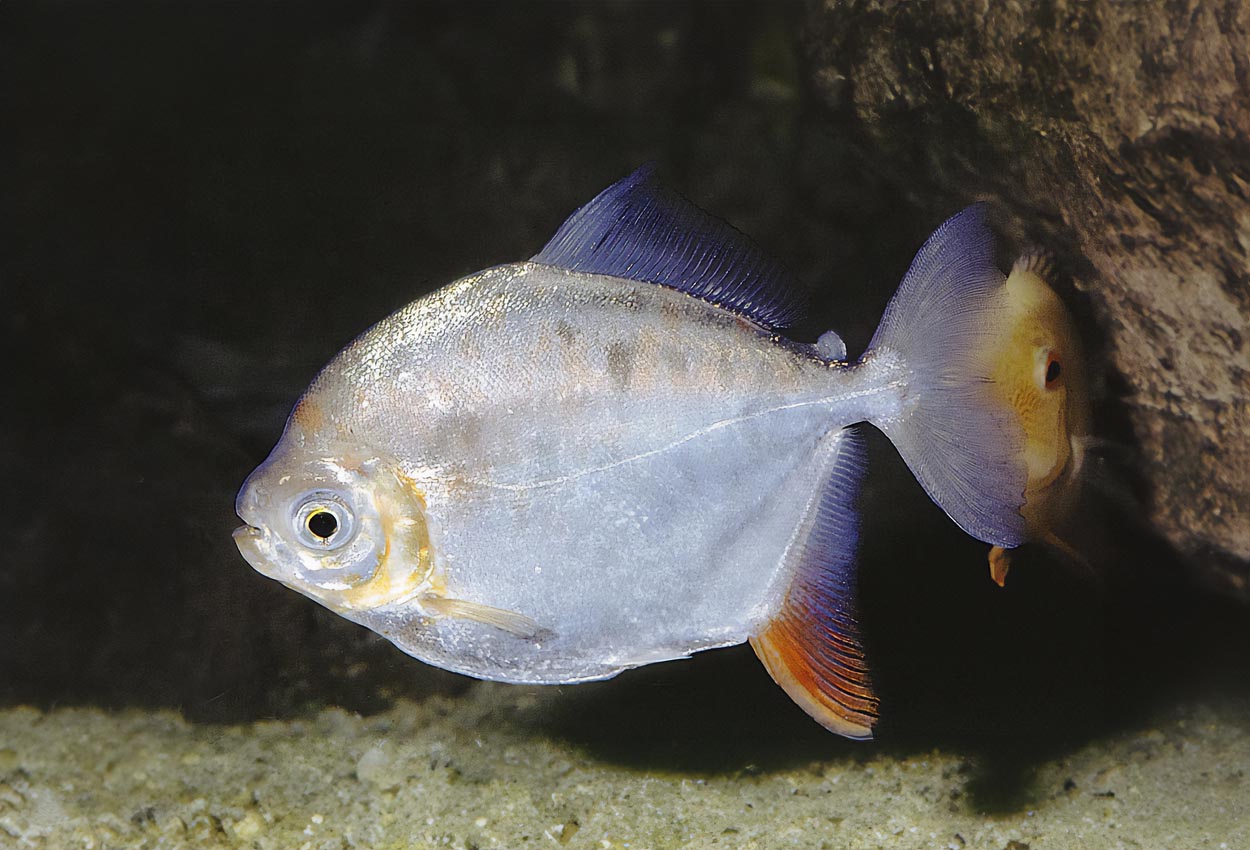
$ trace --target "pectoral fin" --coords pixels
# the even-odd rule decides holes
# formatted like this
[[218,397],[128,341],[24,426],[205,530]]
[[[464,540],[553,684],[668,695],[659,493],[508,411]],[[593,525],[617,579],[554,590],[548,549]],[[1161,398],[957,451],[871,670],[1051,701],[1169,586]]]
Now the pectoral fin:
[[1000,587],[1004,587],[1007,575],[1011,567],[1012,555],[1012,550],[994,546],[989,551],[988,560],[991,578]]
[[422,607],[440,616],[467,620],[496,628],[523,639],[530,640],[543,640],[551,637],[555,634],[528,617],[513,611],[464,600],[427,596],[420,599]]
[[[1096,578],[1097,574],[1090,562],[1075,548],[1053,532],[1048,530],[1039,535],[1038,542],[1056,551],[1073,564],[1080,567],[1089,575]],[[988,560],[992,580],[1000,587],[1004,587],[1007,575],[1012,565],[1012,550],[995,546],[989,551]]]

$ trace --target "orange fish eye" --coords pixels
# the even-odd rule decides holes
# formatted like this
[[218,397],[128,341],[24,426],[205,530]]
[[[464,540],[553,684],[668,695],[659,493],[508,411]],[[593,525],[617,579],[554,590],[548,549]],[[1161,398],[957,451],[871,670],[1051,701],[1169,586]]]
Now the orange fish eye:
[[1053,352],[1048,353],[1044,374],[1044,384],[1047,389],[1053,389],[1058,383],[1062,374],[1062,369],[1060,361]]

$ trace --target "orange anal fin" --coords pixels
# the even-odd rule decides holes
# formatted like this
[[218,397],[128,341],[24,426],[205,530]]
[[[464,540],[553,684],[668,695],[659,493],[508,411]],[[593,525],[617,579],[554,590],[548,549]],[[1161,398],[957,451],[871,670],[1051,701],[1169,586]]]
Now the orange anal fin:
[[1012,550],[997,546],[993,546],[989,552],[988,559],[991,578],[999,587],[1004,587],[1007,575],[1011,565]]
[[795,573],[780,610],[750,642],[771,676],[801,708],[828,730],[853,739],[870,739],[878,716],[879,701],[872,687],[855,612],[858,525],[854,511],[862,471],[862,448],[854,431],[844,431],[830,437],[835,441],[828,477],[822,494],[814,503],[798,532],[792,555]]
[[749,641],[771,676],[801,708],[828,730],[849,738],[865,740],[872,738],[872,730],[878,718],[878,700],[874,693],[863,661],[854,664],[840,658],[832,663],[804,642],[800,625],[789,621],[776,621],[763,633]]

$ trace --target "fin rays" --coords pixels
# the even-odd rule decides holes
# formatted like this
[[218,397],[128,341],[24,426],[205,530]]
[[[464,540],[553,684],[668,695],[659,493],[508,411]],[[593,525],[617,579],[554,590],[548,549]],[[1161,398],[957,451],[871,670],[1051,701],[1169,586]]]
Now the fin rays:
[[442,616],[466,620],[493,627],[522,639],[538,641],[549,639],[554,635],[552,631],[543,627],[527,616],[517,612],[460,599],[446,598],[427,594],[419,599],[423,607]]
[[1006,279],[993,262],[993,235],[985,222],[985,206],[977,203],[949,219],[938,228],[920,250],[887,309],[864,360],[869,360],[876,352],[891,351],[901,355],[908,374],[908,388],[915,401],[903,415],[874,423],[886,433],[932,499],[965,531],[983,541],[1007,548],[1018,546],[1024,536],[1024,519],[1021,515],[1027,472],[1021,459],[1023,436],[1013,416],[993,399],[983,353],[988,335],[1001,313],[998,297]]
[[780,262],[763,253],[751,240],[728,224],[703,211],[659,182],[650,163],[609,187],[570,216],[532,261],[588,273],[605,274],[668,286],[740,314],[769,329],[778,330],[790,326],[805,310],[802,288]]
[[863,466],[863,450],[856,431],[847,430],[831,435],[837,442],[824,488],[811,507],[798,533],[792,555],[796,559],[793,579],[779,614],[750,642],[772,677],[808,714],[831,731],[855,739],[870,739],[877,717],[878,701],[872,686],[855,610],[858,530],[855,507]]

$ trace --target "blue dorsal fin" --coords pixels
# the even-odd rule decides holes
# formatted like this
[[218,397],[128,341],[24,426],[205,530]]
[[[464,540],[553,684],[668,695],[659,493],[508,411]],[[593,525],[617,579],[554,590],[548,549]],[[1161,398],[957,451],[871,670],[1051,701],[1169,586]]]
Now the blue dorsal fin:
[[780,611],[750,643],[774,680],[812,717],[832,732],[856,739],[870,739],[878,716],[878,703],[863,650],[856,607],[858,558],[857,498],[864,469],[864,448],[856,430],[845,430],[834,435],[833,455],[823,491],[803,521],[793,551],[795,573]]
[[805,312],[801,286],[781,263],[763,253],[749,238],[659,183],[651,162],[609,187],[570,216],[532,261],[582,272],[609,275],[668,286],[740,314],[771,330],[788,328]]

